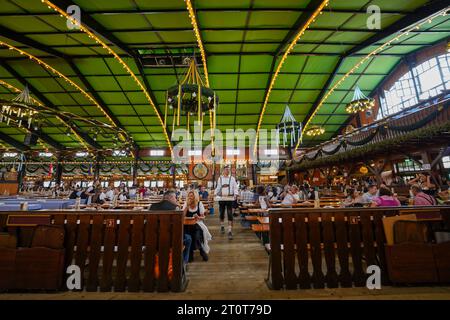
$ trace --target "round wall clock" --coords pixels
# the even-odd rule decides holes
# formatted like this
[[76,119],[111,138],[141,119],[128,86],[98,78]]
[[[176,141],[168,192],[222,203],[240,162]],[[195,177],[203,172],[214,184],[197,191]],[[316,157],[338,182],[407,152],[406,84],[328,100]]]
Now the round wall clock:
[[198,179],[203,179],[207,176],[209,171],[206,165],[202,163],[201,163],[194,165],[192,172],[195,178],[196,177]]

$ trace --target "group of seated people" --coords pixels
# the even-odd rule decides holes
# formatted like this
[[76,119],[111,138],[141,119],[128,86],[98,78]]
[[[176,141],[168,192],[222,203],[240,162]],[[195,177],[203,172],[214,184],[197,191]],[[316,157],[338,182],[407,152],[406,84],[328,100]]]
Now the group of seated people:
[[199,192],[194,189],[187,190],[186,199],[182,208],[177,198],[177,190],[169,190],[164,193],[162,201],[154,204],[150,206],[149,210],[153,211],[176,210],[181,208],[185,218],[193,219],[196,223],[185,225],[184,228],[184,244],[183,257],[186,264],[194,260],[194,251],[199,250],[201,256],[204,261],[208,261],[208,254],[210,249],[208,243],[212,238],[212,237],[204,221],[205,219],[205,207],[200,199]]
[[137,186],[127,187],[124,182],[118,187],[102,187],[99,182],[95,182],[94,184],[86,188],[82,188],[78,186],[73,186],[69,196],[70,199],[74,199],[79,198],[85,201],[86,204],[103,204],[107,202],[113,202],[116,200],[123,201],[131,199],[132,200],[138,197],[142,198],[150,196],[162,196],[167,189],[168,188],[149,188],[142,186]]
[[[320,190],[324,189],[311,186],[306,183],[300,186],[294,185],[278,186],[274,187],[270,186],[257,186],[253,191],[244,186],[241,190],[239,200],[242,203],[253,203],[264,209],[270,208],[273,202],[279,202],[283,205],[287,206],[306,201],[312,201],[320,197]],[[382,183],[379,188],[375,182],[369,182],[365,184],[348,185],[343,188],[345,197],[340,203],[341,207],[384,207],[401,206],[401,202],[393,189]],[[409,182],[410,188],[409,205],[418,206],[432,206],[442,203],[450,198],[450,188],[444,186],[442,192],[436,192],[428,177],[424,175],[418,175],[417,179],[413,179]]]

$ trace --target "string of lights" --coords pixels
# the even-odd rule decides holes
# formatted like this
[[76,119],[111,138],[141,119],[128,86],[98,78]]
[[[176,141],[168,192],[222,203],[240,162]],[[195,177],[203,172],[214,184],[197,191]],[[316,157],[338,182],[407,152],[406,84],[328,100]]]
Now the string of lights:
[[324,0],[320,5],[313,13],[306,22],[296,35],[284,53],[278,65],[272,78],[266,94],[265,98],[261,112],[258,122],[254,147],[254,154],[256,154],[258,144],[259,132],[261,126],[265,111],[267,107],[271,92],[273,88],[277,78],[288,56],[291,52],[299,40],[310,26],[322,12],[323,9],[329,4],[329,0]]
[[[431,24],[433,20],[441,16],[446,16],[448,9],[447,8],[440,11],[425,19],[420,21],[409,27],[399,31],[398,35],[378,47],[359,60],[357,64],[353,67],[334,84],[328,91],[321,100],[305,125],[302,132],[306,132],[308,130],[308,126],[311,122],[324,103],[331,95],[336,89],[342,85],[344,81],[358,69],[371,58],[374,57],[390,46],[401,38],[410,34],[413,30],[419,30],[423,26],[427,24]],[[297,143],[294,153],[298,148],[300,143]]]
[[10,50],[16,51],[22,55],[27,56],[31,60],[35,62],[42,66],[64,80],[79,91],[91,102],[95,105],[112,124],[116,126],[111,118],[103,109],[93,97],[77,84],[69,78],[59,71],[53,67],[37,57],[21,49],[10,44],[0,40],[0,46],[6,47]]
[[49,9],[53,10],[60,14],[60,16],[69,20],[75,25],[79,26],[80,30],[87,34],[89,38],[92,38],[96,43],[101,45],[103,49],[107,50],[114,58],[116,60],[121,64],[124,69],[132,78],[144,94],[147,100],[152,107],[163,129],[163,132],[171,153],[173,153],[172,145],[166,129],[164,125],[164,121],[159,113],[157,108],[149,93],[146,88],[143,84],[127,64],[110,46],[103,41],[95,34],[82,24],[80,23],[73,17],[50,1],[46,0],[41,0],[41,2],[47,5]]
[[[200,52],[204,69],[205,82],[207,87],[210,87],[206,56],[200,32],[197,21],[195,12],[191,2],[191,0],[185,0],[186,4],[194,31],[197,42]],[[210,123],[211,137],[211,142],[212,150],[214,150],[214,131],[216,127],[216,112],[215,107],[213,110],[209,110]],[[214,99],[215,102],[215,96]]]

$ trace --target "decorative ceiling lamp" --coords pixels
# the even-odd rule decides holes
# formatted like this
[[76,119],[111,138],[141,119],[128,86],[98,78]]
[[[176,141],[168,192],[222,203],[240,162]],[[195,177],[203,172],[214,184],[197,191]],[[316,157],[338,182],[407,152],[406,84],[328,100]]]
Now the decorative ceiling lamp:
[[15,98],[11,101],[1,101],[0,123],[4,121],[8,125],[15,125],[20,128],[20,127],[25,126],[30,129],[37,111],[27,108],[27,105],[31,105],[31,99],[28,87],[25,87],[23,91]]
[[78,132],[93,136],[93,140],[96,141],[98,136],[102,136],[106,139],[110,139],[115,143],[113,147],[120,146],[130,150],[133,143],[133,139],[126,131],[121,128],[112,126],[94,119],[85,118],[69,112],[61,111],[47,107],[41,104],[37,105],[33,103],[33,100],[30,95],[29,89],[26,86],[23,91],[15,98],[11,101],[0,99],[0,122],[4,122],[9,126],[24,128],[31,132],[35,131],[39,131],[44,124],[49,127],[54,127],[55,123],[51,120],[55,118],[67,127],[66,135],[70,136],[71,132],[76,128]]
[[313,137],[318,136],[319,136],[325,133],[325,129],[323,127],[316,125],[312,125],[314,126],[310,126],[310,128],[305,132],[307,136]]
[[181,117],[185,117],[186,128],[189,133],[191,121],[198,121],[201,129],[200,132],[203,132],[203,118],[206,113],[209,113],[210,117],[211,129],[214,130],[216,123],[215,117],[217,108],[219,103],[219,99],[216,93],[211,89],[206,86],[202,79],[198,70],[195,57],[186,62],[189,67],[183,81],[167,90],[167,94],[164,121],[166,128],[169,109],[173,109],[172,135],[176,127],[180,127]]
[[286,147],[286,143],[290,147],[294,147],[298,141],[302,139],[302,134],[301,136],[302,128],[302,124],[296,121],[289,107],[290,106],[286,106],[283,117],[280,121],[276,126],[278,133],[283,135],[282,139],[283,147]]
[[356,113],[360,112],[365,111],[374,107],[375,105],[375,100],[371,98],[369,98],[365,95],[364,94],[359,87],[360,86],[356,86],[353,98],[351,102],[346,106],[346,111],[349,113]]

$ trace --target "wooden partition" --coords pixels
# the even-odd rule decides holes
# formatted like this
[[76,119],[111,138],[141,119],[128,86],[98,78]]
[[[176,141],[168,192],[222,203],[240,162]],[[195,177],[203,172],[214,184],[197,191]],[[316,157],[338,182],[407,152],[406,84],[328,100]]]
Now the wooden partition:
[[270,244],[271,250],[269,259],[270,267],[267,282],[270,289],[294,289],[350,287],[354,286],[361,287],[366,285],[367,276],[366,271],[367,265],[380,265],[382,285],[389,284],[388,274],[385,253],[385,235],[382,221],[383,217],[411,213],[440,212],[446,224],[450,228],[450,207],[408,208],[400,207],[398,208],[368,208],[310,209],[280,209],[270,210]]
[[22,212],[0,212],[0,231],[7,231],[18,236],[19,246],[28,246],[34,227],[21,227],[5,226],[8,215],[49,215],[51,224],[65,226],[65,268],[73,264],[81,267],[82,279],[82,287],[89,291],[113,291],[120,292],[125,291],[136,292],[142,290],[146,292],[156,291],[161,292],[171,291],[176,292],[182,291],[186,288],[187,282],[183,266],[182,252],[183,248],[183,216],[181,211],[166,211],[150,213],[123,211],[104,211],[100,212],[74,211],[41,211],[30,214]]

